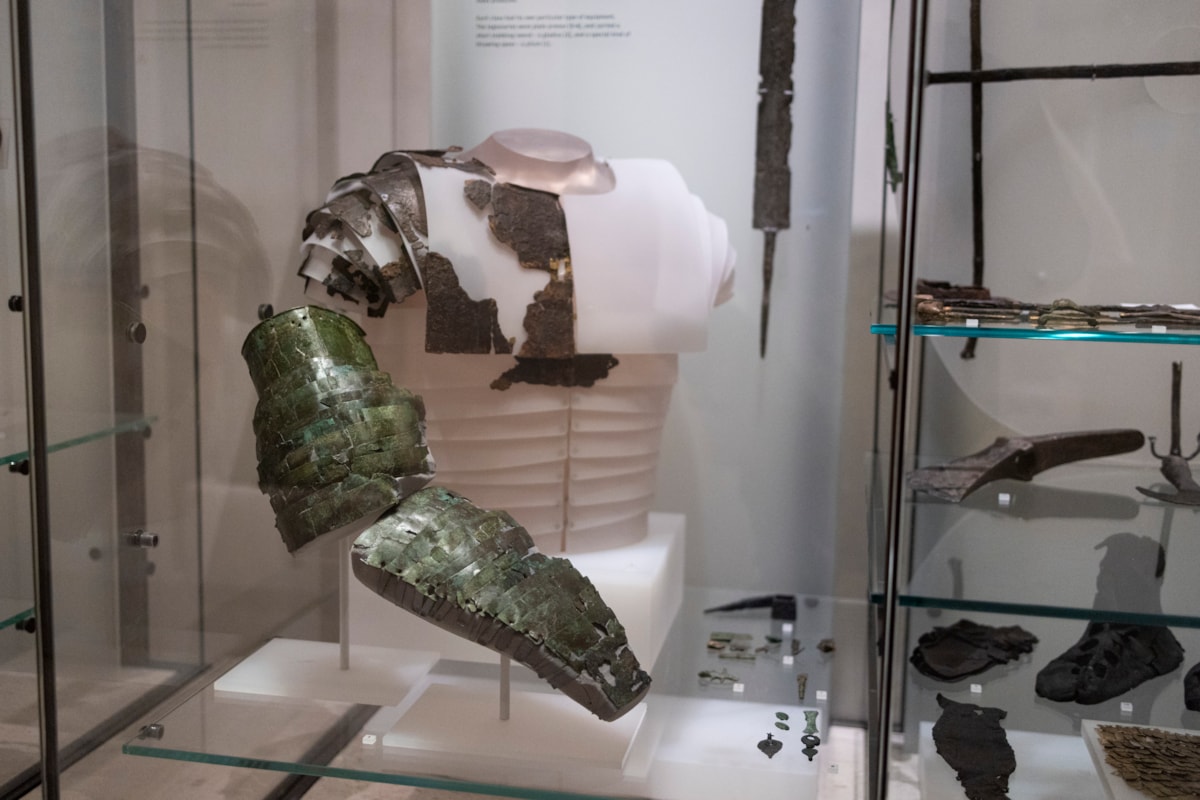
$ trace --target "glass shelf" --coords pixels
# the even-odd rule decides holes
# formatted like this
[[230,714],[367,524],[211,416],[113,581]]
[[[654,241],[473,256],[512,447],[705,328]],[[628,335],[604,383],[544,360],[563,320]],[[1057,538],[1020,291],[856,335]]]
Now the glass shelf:
[[34,616],[33,604],[31,600],[23,600],[0,598],[0,630],[19,624]]
[[[1081,341],[1124,343],[1200,345],[1200,329],[1168,329],[1164,331],[1142,328],[1131,325],[1107,326],[1102,329],[1072,330],[1052,330],[1017,324],[968,326],[964,325],[923,325],[913,325],[913,335],[921,337],[949,337],[958,338]],[[892,338],[896,336],[896,325],[892,323],[875,323],[870,326],[871,334]]]
[[[47,452],[55,452],[124,433],[146,430],[158,420],[156,416],[142,416],[120,415],[115,416],[55,414],[51,425],[59,432],[48,445]],[[23,420],[20,424],[0,430],[0,466],[19,463],[30,458],[26,443],[27,433]],[[10,446],[17,446],[23,449],[13,452],[9,451]]]
[[[898,602],[905,607],[1164,625],[1200,629],[1200,590],[1194,580],[1193,567],[1200,557],[1200,508],[1165,503],[1139,494],[1137,486],[1172,492],[1155,469],[1093,462],[1061,466],[1039,474],[1030,482],[1003,480],[985,485],[956,505],[911,491],[904,506],[912,527],[909,580],[900,587]],[[1166,558],[1159,591],[1147,591],[1139,600],[1142,606],[1105,604],[1095,608],[1100,563],[1109,547],[1141,546],[1155,552],[1147,540],[1161,544]],[[877,582],[869,598],[877,605],[885,600]]]
[[[568,701],[568,718],[540,713],[563,698],[523,667],[513,664],[511,718],[498,721],[498,664],[440,660],[396,706],[369,705],[360,697],[317,698],[324,690],[273,695],[230,691],[226,677],[217,679],[146,728],[122,748],[126,754],[311,775],[526,798],[585,797],[728,798],[740,790],[755,796],[816,796],[821,757],[808,761],[803,754],[804,709],[816,709],[821,739],[828,740],[829,686],[835,653],[820,653],[816,642],[832,635],[833,603],[829,598],[798,598],[798,618],[789,634],[784,622],[770,619],[769,608],[704,615],[701,609],[743,598],[753,593],[689,589],[652,672],[654,682],[646,701],[615,723],[600,722]],[[748,662],[721,658],[706,646],[713,630],[751,634],[755,645],[765,645],[767,635],[799,638],[804,649],[794,657],[775,649]],[[698,671],[724,669],[739,677],[739,683],[699,685]],[[770,761],[755,746],[769,732],[786,744]],[[419,725],[432,700],[450,734]],[[542,741],[534,744],[520,732],[526,724],[538,729]],[[779,710],[789,714],[789,732],[774,727]],[[805,701],[799,702],[796,675],[807,675]],[[571,740],[562,753],[552,751],[560,740]],[[626,720],[632,723],[624,733],[614,733]],[[608,754],[617,742],[615,762]]]

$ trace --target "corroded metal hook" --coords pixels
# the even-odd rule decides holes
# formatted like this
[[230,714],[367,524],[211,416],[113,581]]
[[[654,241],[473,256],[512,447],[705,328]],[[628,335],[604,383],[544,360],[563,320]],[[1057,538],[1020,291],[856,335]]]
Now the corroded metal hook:
[[1200,485],[1193,479],[1188,462],[1200,455],[1200,434],[1197,435],[1197,448],[1192,454],[1186,457],[1182,455],[1180,414],[1181,396],[1182,362],[1172,362],[1171,426],[1171,439],[1169,452],[1165,455],[1159,453],[1156,448],[1156,437],[1148,437],[1151,453],[1161,461],[1160,471],[1177,490],[1174,494],[1158,492],[1137,486],[1138,491],[1147,496],[1166,502],[1184,505],[1200,506]]

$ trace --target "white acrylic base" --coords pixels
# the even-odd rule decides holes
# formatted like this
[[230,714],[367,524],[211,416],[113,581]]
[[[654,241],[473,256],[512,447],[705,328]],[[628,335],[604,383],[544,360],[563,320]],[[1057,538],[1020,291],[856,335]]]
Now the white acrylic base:
[[474,683],[431,683],[383,738],[383,747],[412,754],[455,753],[455,760],[497,759],[534,765],[542,763],[622,770],[632,743],[646,713],[646,704],[641,704],[616,721],[604,724],[568,697],[557,693],[513,691],[509,720],[499,720],[496,684]]
[[218,692],[265,695],[389,706],[398,705],[428,673],[437,661],[437,654],[430,652],[353,645],[350,651],[350,669],[340,670],[339,644],[287,639],[272,639],[216,681],[213,688]]
[[[662,727],[653,754],[654,761],[644,795],[665,800],[692,800],[699,797],[754,798],[816,797],[822,750],[827,736],[826,719],[817,719],[823,742],[812,762],[802,753],[804,746],[800,741],[805,725],[802,707],[762,703],[671,697],[662,702],[653,697],[655,722]],[[785,744],[778,754],[769,759],[756,748],[768,732]],[[783,733],[774,727],[776,711],[789,713],[791,730]]]
[[[1009,796],[1026,800],[1061,800],[1065,798],[1098,798],[1104,795],[1094,768],[1081,737],[1009,730],[1005,732],[1016,757],[1016,769],[1009,779]],[[932,723],[921,723],[920,746],[920,788],[922,800],[961,800],[965,795],[953,769],[937,752],[932,737]]]
[[[600,795],[613,794],[653,797],[659,800],[693,800],[697,797],[814,797],[822,763],[820,752],[811,763],[802,752],[803,711],[802,707],[731,700],[653,696],[615,722],[603,723],[561,694],[535,691],[513,691],[511,719],[499,721],[494,683],[437,676],[414,702],[397,709],[382,709],[363,730],[385,758],[395,757],[429,771],[481,782],[520,785],[558,786],[566,791]],[[769,732],[785,743],[783,750],[770,760],[755,746]],[[773,727],[777,710],[790,713],[793,729],[784,733]],[[827,731],[821,720],[822,738]]]
[[[591,581],[625,628],[632,649],[646,671],[653,668],[669,628],[682,602],[685,517],[679,514],[652,513],[649,517],[649,534],[641,542],[616,549],[568,556],[574,566]],[[350,588],[350,641],[355,644],[436,651],[445,659],[490,663],[499,658],[493,651],[447,632],[391,604],[352,578]]]

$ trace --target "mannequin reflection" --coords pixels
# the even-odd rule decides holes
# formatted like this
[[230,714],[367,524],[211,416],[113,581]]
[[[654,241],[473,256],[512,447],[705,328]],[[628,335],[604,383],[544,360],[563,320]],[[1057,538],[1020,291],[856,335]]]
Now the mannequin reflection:
[[[460,170],[414,161],[429,229],[422,246],[448,258],[470,299],[497,298],[501,326],[519,356],[524,335],[520,321],[546,273],[521,268],[513,251],[503,249],[488,231],[487,214],[463,201],[463,184],[474,159],[488,166],[497,182],[557,194],[571,242],[567,270],[573,275],[575,342],[578,354],[613,353],[618,364],[593,384],[570,386],[515,383],[502,392],[492,388],[496,378],[515,362],[510,354],[426,353],[426,309],[420,292],[382,316],[360,319],[382,369],[426,400],[429,445],[437,461],[438,482],[490,508],[503,508],[520,521],[543,551],[575,553],[629,545],[645,538],[663,423],[677,372],[677,352],[703,348],[709,308],[731,296],[733,258],[722,221],[706,212],[669,163],[651,160],[605,161],[596,159],[588,142],[566,133],[531,129],[500,131],[470,150],[446,153],[442,158]],[[326,287],[312,279],[307,290],[314,301],[331,303]]]

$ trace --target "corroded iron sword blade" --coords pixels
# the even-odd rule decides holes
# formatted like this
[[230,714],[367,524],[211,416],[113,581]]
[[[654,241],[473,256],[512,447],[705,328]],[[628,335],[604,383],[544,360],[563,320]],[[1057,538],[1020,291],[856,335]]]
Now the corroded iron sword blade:
[[794,89],[792,75],[795,52],[795,0],[763,0],[760,48],[760,77],[757,122],[753,228],[764,231],[763,294],[760,327],[760,357],[765,356],[774,255],[775,233],[790,226],[790,196],[791,176],[788,159],[792,136],[791,107]]

